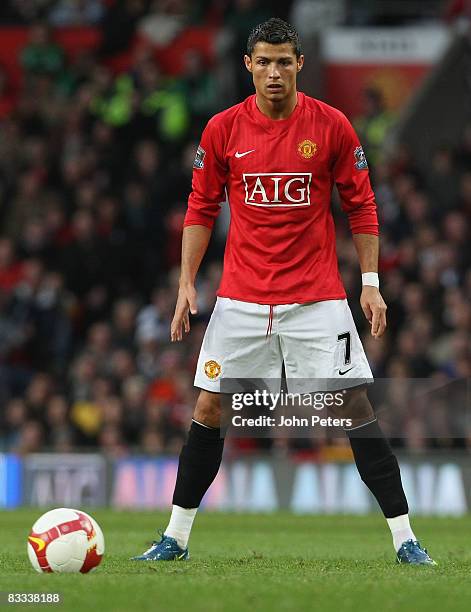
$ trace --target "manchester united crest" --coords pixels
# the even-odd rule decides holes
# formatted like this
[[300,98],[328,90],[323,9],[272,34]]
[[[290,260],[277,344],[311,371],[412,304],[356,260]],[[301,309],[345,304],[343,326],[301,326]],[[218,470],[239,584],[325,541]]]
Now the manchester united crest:
[[305,159],[310,159],[316,154],[317,150],[317,144],[310,140],[306,139],[299,143],[297,149],[298,153]]
[[209,379],[214,380],[220,375],[221,371],[221,365],[214,360],[210,360],[204,363],[204,370],[206,375]]

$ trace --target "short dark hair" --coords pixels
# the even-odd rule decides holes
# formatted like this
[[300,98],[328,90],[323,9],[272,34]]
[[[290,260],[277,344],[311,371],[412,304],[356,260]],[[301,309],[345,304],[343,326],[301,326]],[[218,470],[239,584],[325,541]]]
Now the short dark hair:
[[254,27],[248,38],[247,47],[247,55],[251,56],[254,50],[256,43],[261,42],[265,42],[271,44],[279,44],[290,43],[298,59],[301,54],[301,47],[297,30],[290,24],[279,18],[272,18]]

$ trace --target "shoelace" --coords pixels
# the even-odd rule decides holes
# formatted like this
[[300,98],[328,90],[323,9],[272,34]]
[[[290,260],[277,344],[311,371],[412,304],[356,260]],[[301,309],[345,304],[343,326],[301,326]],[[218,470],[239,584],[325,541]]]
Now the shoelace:
[[150,548],[143,553],[144,555],[149,553],[150,552],[158,545],[162,543],[165,537],[165,535],[163,531],[159,529],[158,532],[158,533],[160,536],[160,540],[158,541],[156,540],[152,541]]
[[405,542],[404,542],[402,546],[408,558],[411,557],[409,556],[417,551],[414,550],[416,546],[419,550],[419,551],[423,553],[428,557],[428,553],[427,549],[421,547],[419,542],[417,541],[409,540]]

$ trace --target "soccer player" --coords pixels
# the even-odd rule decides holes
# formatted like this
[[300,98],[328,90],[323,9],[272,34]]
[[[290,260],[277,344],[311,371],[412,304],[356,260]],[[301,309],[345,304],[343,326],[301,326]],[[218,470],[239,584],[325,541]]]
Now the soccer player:
[[187,559],[190,531],[201,500],[217,474],[222,457],[224,441],[220,433],[221,407],[221,378],[281,379],[283,361],[288,385],[296,378],[313,381],[341,378],[343,388],[348,389],[344,406],[345,414],[353,417],[353,427],[346,431],[361,478],[377,500],[391,530],[397,562],[413,564],[435,564],[412,532],[398,463],[377,422],[364,387],[372,375],[346,299],[336,257],[334,225],[330,207],[332,186],[336,183],[349,222],[362,273],[361,307],[371,326],[371,334],[378,339],[386,328],[386,306],[378,288],[378,225],[374,195],[370,185],[367,162],[355,132],[343,113],[296,90],[296,78],[304,63],[296,30],[284,21],[274,18],[257,26],[249,35],[245,65],[253,78],[256,94],[213,117],[205,127],[194,163],[193,182],[184,225],[180,285],[171,332],[171,341],[180,341],[190,330],[189,313],[197,314],[195,278],[209,242],[213,226],[226,192],[232,216],[225,249],[224,268],[217,301],[205,334],[195,376],[195,385],[201,389],[187,441],[181,452],[170,521],[161,538],[135,560],[153,561]]

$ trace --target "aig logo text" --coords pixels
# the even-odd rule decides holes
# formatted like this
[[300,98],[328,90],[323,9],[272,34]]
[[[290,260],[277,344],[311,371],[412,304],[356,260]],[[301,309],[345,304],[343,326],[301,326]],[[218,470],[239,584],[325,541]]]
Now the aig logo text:
[[275,174],[267,173],[244,173],[243,178],[245,189],[245,203],[249,205],[265,207],[310,206],[310,186],[312,177],[312,173],[279,173]]

